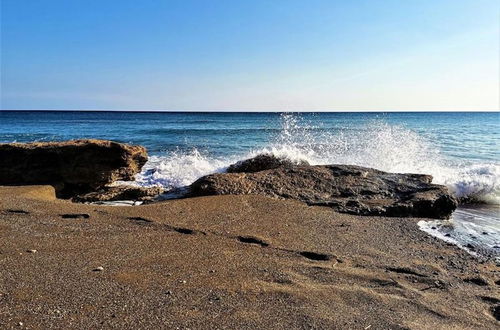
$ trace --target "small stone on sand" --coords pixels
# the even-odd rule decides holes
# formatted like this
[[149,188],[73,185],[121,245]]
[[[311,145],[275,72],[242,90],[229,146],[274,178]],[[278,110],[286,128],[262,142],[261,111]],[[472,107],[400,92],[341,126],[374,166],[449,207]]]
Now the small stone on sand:
[[38,251],[35,249],[29,249],[31,250],[27,250],[26,252],[31,253],[35,253]]
[[103,271],[105,269],[101,266],[100,266],[96,268],[92,271],[97,271],[95,272],[99,271]]

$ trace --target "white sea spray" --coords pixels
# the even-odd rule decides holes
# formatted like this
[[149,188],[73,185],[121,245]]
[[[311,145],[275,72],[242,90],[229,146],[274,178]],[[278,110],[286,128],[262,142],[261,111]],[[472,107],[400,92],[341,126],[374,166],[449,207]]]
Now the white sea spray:
[[391,124],[381,120],[373,120],[353,127],[345,126],[339,129],[326,130],[310,121],[305,120],[296,114],[282,114],[281,119],[281,130],[263,146],[242,154],[236,154],[224,157],[215,157],[209,153],[196,148],[186,151],[176,150],[160,155],[152,156],[141,173],[137,176],[136,183],[145,186],[160,185],[170,189],[188,185],[200,177],[212,173],[221,172],[232,163],[264,153],[269,153],[295,161],[306,161],[313,165],[332,164],[350,164],[374,168],[388,172],[432,174],[434,183],[447,185],[451,192],[463,200],[496,204],[500,203],[500,189],[499,184],[500,164],[492,162],[474,163],[449,159],[443,156],[434,142],[403,126]]

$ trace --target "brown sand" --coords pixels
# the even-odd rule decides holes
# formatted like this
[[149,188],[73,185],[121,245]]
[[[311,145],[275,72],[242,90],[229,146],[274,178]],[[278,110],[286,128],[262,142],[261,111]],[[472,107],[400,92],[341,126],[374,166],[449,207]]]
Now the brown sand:
[[[500,301],[500,271],[492,263],[482,263],[455,247],[431,237],[417,229],[418,219],[350,216],[336,213],[326,207],[311,207],[296,201],[280,201],[258,196],[221,196],[186,199],[135,207],[119,207],[76,204],[55,199],[51,187],[0,187],[0,328],[59,329],[113,328],[248,329],[498,329],[500,324],[493,315]],[[88,214],[89,218],[63,218],[63,214]],[[101,265],[104,271],[92,271]]]

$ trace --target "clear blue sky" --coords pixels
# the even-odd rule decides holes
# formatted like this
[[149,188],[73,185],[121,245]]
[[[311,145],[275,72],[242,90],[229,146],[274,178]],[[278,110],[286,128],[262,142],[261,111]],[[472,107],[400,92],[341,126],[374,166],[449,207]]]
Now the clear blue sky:
[[231,1],[211,0],[133,0],[1,0],[1,109],[224,110],[499,110],[499,20],[500,6],[498,0],[268,0]]

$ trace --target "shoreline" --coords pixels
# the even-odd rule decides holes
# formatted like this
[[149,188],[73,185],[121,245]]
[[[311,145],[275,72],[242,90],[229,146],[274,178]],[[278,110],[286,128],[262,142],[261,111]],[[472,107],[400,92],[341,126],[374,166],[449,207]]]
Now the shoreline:
[[446,242],[452,243],[471,254],[482,260],[490,260],[500,266],[500,239],[499,232],[496,226],[498,219],[492,218],[491,214],[500,214],[500,206],[491,204],[469,204],[459,204],[449,220],[444,220],[440,221],[434,220],[423,220],[418,223],[421,230]]
[[416,223],[424,219],[350,215],[338,213],[327,207],[309,206],[298,201],[273,199],[261,196],[214,196],[164,201],[135,207],[78,204],[56,198],[51,186],[0,187],[0,295],[0,327],[15,328],[20,322],[27,328],[135,327],[140,328],[160,326],[186,328],[226,327],[231,328],[398,328],[494,328],[498,327],[500,271],[497,265],[476,259],[454,245],[450,245],[421,231]]

